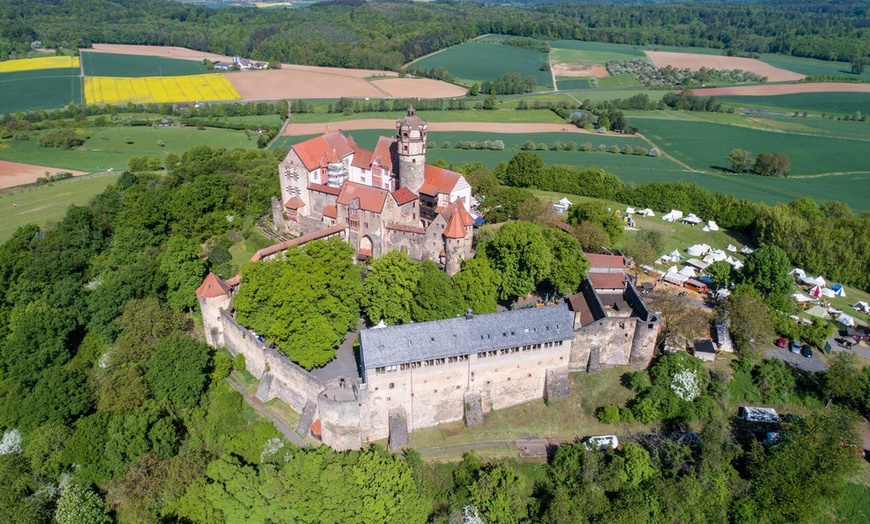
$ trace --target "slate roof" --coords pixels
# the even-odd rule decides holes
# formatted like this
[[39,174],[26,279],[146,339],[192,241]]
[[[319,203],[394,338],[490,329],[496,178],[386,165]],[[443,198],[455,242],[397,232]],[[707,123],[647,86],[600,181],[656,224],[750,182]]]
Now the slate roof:
[[573,335],[573,315],[564,304],[473,316],[469,319],[463,317],[365,330],[361,332],[360,356],[365,369],[375,368],[433,359],[464,355],[506,348],[572,339]]

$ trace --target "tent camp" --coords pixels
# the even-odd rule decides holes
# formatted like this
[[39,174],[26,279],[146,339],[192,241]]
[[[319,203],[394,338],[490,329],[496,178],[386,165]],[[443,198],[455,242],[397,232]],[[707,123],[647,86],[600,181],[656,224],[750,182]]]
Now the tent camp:
[[828,288],[818,285],[814,285],[808,292],[808,294],[813,297],[823,297],[821,296],[832,298],[836,296],[835,292]]
[[683,216],[683,212],[678,210],[672,210],[661,218],[662,220],[670,222],[674,222],[680,220]]
[[699,218],[699,217],[692,213],[690,213],[690,214],[682,219],[682,222],[694,225],[699,224],[703,222],[703,220]]
[[851,327],[855,327],[855,319],[852,317],[842,312],[837,318],[837,322],[846,326]]
[[682,259],[682,255],[677,250],[673,250],[673,251],[664,257],[662,258],[665,258],[672,262],[678,262]]
[[811,302],[812,300],[813,299],[801,293],[796,293],[792,295],[792,296],[797,304]]
[[870,313],[870,304],[869,306],[867,302],[862,301],[859,301],[851,307],[854,309],[865,313]]
[[834,295],[838,297],[846,297],[845,290],[843,286],[839,284],[835,284],[830,287],[831,292],[832,290],[834,294]]
[[826,284],[826,282],[824,278],[820,275],[814,279],[815,283],[820,286],[825,286]]
[[694,268],[690,267],[691,266],[687,266],[685,267],[679,271],[680,274],[690,278],[694,278],[697,276],[695,271]]
[[795,269],[791,270],[789,274],[794,276],[797,278],[803,279],[806,278],[806,274],[805,274],[804,270],[803,270],[799,268],[793,268]]
[[740,253],[748,255],[754,252],[755,251],[747,246],[743,246],[745,247],[741,248]]
[[696,244],[686,249],[687,253],[692,256],[701,256],[708,252],[711,249],[709,245],[703,244]]
[[729,244],[726,249],[730,252],[737,252],[737,250],[736,246]]
[[711,220],[712,221],[708,221],[706,227],[711,231],[718,231],[719,229],[718,224],[717,226],[716,222]]
[[802,284],[809,286],[816,286],[817,284],[814,278],[810,277],[801,277],[800,280]]
[[704,270],[709,265],[697,259],[692,259],[686,260],[685,264],[688,266],[691,266],[699,270]]
[[829,316],[827,309],[820,306],[814,306],[804,312],[809,315],[824,319],[827,319]]
[[643,216],[651,217],[655,217],[654,213],[651,209],[647,208],[641,210],[636,213]]
[[713,250],[710,250],[709,254],[713,259],[715,261],[721,261],[726,260],[729,258],[727,254],[724,251],[717,249]]
[[565,212],[573,203],[569,200],[564,197],[554,204],[554,208],[560,213]]

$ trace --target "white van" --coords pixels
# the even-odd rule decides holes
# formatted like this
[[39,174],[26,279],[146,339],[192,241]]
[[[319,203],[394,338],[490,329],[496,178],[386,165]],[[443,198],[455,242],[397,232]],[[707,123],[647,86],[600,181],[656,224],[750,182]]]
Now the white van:
[[619,444],[618,439],[616,435],[601,435],[599,436],[592,436],[585,439],[584,444],[587,450],[594,450],[592,449],[604,450],[608,448],[616,449]]

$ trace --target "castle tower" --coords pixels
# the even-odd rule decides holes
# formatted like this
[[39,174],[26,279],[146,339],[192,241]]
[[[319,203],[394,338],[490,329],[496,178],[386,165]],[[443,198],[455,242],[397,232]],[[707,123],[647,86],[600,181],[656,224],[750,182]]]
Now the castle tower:
[[221,315],[221,310],[228,311],[232,309],[232,286],[213,273],[209,273],[196,291],[197,298],[200,306],[207,343],[213,347],[224,345],[223,326]]
[[463,260],[472,257],[472,235],[473,219],[465,209],[461,201],[456,200],[450,206],[452,212],[443,235],[445,243],[445,272],[451,276],[459,272]]
[[419,189],[424,183],[425,160],[427,132],[427,123],[418,117],[414,108],[410,105],[405,118],[396,121],[398,147],[399,167],[399,187],[406,187],[416,195],[420,194]]

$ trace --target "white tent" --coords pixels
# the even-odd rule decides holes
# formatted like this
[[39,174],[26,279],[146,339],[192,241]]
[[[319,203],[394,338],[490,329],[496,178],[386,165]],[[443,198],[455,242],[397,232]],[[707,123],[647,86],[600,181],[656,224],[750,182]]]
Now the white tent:
[[699,270],[703,270],[709,265],[697,259],[693,259],[686,260],[685,264],[688,266],[691,266]]
[[754,250],[745,245],[742,249],[741,247],[740,253],[745,254],[750,254],[754,252]]
[[706,227],[710,229],[709,230],[713,231],[717,231],[720,229],[719,228],[715,221],[708,221]]
[[677,272],[669,272],[663,276],[663,280],[670,283],[681,286],[690,278]]
[[866,313],[870,313],[870,304],[869,306],[867,302],[861,301],[859,301],[851,307],[854,309],[865,312]]
[[683,217],[683,212],[678,210],[672,210],[661,218],[662,220],[670,222],[675,222]]
[[725,260],[729,258],[727,254],[724,251],[716,249],[717,250],[711,250],[709,254],[711,256],[712,256],[715,261],[721,261]]
[[809,295],[817,298],[823,296],[823,289],[820,285],[815,285],[808,291]]
[[554,208],[560,213],[562,213],[568,209],[573,203],[564,196],[561,200],[554,204]]
[[843,313],[844,314],[840,314],[836,321],[848,327],[852,327],[856,324],[854,318],[848,315]]
[[643,216],[653,217],[655,216],[653,211],[651,209],[647,208],[641,210],[636,213]]
[[678,250],[673,250],[673,251],[664,257],[662,258],[666,258],[672,262],[678,262],[682,259],[682,255],[680,254]]
[[729,244],[726,249],[730,252],[737,252],[737,250],[736,246]]
[[710,231],[709,227],[705,225],[706,226],[702,227],[702,231],[704,232],[708,232]]
[[805,274],[804,270],[803,270],[799,268],[793,268],[795,269],[791,270],[789,274],[792,275],[796,276],[798,278],[802,278],[800,279],[806,278],[806,274]]
[[809,302],[813,299],[801,293],[796,293],[792,295],[792,296],[797,303]]
[[815,279],[811,277],[801,277],[800,279],[803,284],[805,285],[816,286],[817,284]]
[[716,296],[717,300],[723,300],[727,299],[730,295],[731,293],[728,289],[724,288],[720,289],[716,291]]
[[822,287],[821,290],[822,290],[822,294],[826,297],[833,298],[836,296],[836,292],[830,288]]
[[710,250],[710,246],[703,244],[696,244],[686,249],[687,253],[692,256],[702,256]]
[[809,315],[824,319],[827,319],[829,315],[826,309],[819,306],[813,306],[804,312]]
[[687,266],[682,269],[678,272],[682,275],[690,278],[694,278],[697,276],[695,271],[694,268],[690,267],[691,266]]
[[696,214],[691,213],[689,215],[682,219],[683,222],[693,224],[698,224],[704,221],[695,215]]
[[824,278],[820,275],[814,279],[816,284],[820,285],[821,286],[825,286],[826,284],[826,282]]
[[634,208],[632,207],[627,207],[625,212],[627,213],[625,214],[635,214],[636,212]]
[[728,256],[725,261],[730,264],[733,268],[738,270],[742,268],[744,265],[740,260],[732,258],[731,256]]
[[667,270],[666,274],[679,273],[677,266],[672,266]]
[[708,254],[709,255],[704,256],[703,261],[705,263],[708,265],[710,265],[716,262],[716,261],[712,256]]

